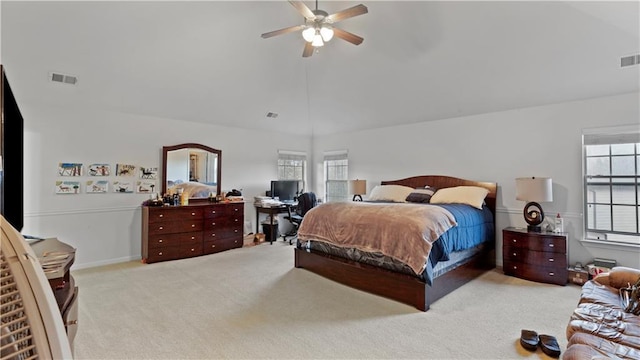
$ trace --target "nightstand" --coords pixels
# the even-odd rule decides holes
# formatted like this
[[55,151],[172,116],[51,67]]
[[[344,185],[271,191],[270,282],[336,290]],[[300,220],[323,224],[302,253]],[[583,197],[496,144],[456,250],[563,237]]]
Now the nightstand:
[[567,233],[534,232],[530,232],[523,228],[510,227],[503,229],[503,270],[504,274],[534,281],[562,285],[566,285],[568,278],[568,270]]

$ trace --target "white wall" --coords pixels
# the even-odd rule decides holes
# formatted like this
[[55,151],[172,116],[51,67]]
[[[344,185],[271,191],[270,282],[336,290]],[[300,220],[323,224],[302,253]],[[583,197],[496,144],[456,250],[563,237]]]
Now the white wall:
[[[222,150],[222,189],[227,191],[233,188],[242,189],[247,202],[245,208],[245,220],[253,222],[251,231],[255,231],[255,215],[253,197],[269,189],[270,180],[277,178],[277,149],[284,149],[310,152],[311,138],[258,131],[207,125],[189,122],[119,113],[112,113],[76,109],[47,107],[21,102],[20,106],[25,122],[25,219],[24,234],[45,237],[57,237],[77,248],[76,268],[99,265],[141,258],[141,217],[140,204],[149,196],[142,194],[86,194],[83,187],[80,195],[56,195],[54,191],[55,181],[64,179],[85,181],[97,179],[86,176],[78,178],[62,178],[57,175],[57,164],[63,162],[98,163],[111,163],[113,173],[116,162],[149,167],[156,166],[160,168],[162,146],[191,142],[204,144]],[[112,176],[106,179],[113,181],[119,178]]]
[[[600,248],[587,250],[579,240],[582,236],[582,223],[581,134],[583,128],[636,124],[640,123],[640,93],[631,93],[617,96],[471,116],[328,136],[314,137],[313,144],[315,169],[321,168],[323,150],[349,149],[349,178],[367,179],[368,192],[381,181],[428,174],[447,175],[483,181],[497,182],[499,187],[497,203],[498,264],[502,263],[502,244],[501,229],[508,226],[526,226],[522,213],[524,203],[515,199],[515,178],[527,176],[552,177],[554,202],[542,204],[547,216],[553,217],[559,212],[565,219],[565,228],[570,237],[569,250],[570,262],[580,261],[585,264],[594,257],[614,258],[622,265],[640,267],[640,253],[626,250],[614,251]],[[322,172],[315,173],[316,183],[322,184]]]

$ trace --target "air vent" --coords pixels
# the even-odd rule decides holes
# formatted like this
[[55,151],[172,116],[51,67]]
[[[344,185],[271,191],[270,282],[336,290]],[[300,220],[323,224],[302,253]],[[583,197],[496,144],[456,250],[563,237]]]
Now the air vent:
[[623,67],[624,67],[636,65],[640,64],[640,54],[638,55],[633,55],[622,57],[620,63],[622,68]]
[[62,74],[60,73],[56,73],[52,72],[50,73],[49,74],[49,80],[53,82],[63,83],[68,84],[74,85],[76,84],[78,80],[76,76]]
[[269,118],[277,118],[278,116],[278,114],[276,114],[278,113],[268,112],[266,116]]

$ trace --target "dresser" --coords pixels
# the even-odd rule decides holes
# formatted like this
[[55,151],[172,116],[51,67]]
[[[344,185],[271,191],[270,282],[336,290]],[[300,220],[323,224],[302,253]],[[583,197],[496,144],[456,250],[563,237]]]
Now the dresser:
[[199,203],[183,206],[142,207],[142,261],[148,263],[192,257],[215,253],[243,246],[244,202],[232,202],[230,203]]
[[522,229],[510,227],[503,229],[503,270],[504,274],[534,281],[562,285],[566,285],[568,277],[567,233],[532,232]]

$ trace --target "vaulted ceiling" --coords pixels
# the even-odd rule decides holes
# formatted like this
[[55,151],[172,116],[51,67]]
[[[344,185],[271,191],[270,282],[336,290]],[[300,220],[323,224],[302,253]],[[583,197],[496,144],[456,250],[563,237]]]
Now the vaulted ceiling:
[[[365,1],[319,1],[319,8],[332,13],[364,2],[370,13],[339,22],[338,27],[364,37],[364,42],[357,47],[336,37],[309,58],[301,57],[304,43],[299,32],[262,40],[261,33],[303,23],[303,17],[286,1],[239,1],[45,2],[1,1],[1,57],[18,101],[113,111],[246,128],[273,130],[295,134],[318,135],[441,119],[640,91],[640,66],[620,67],[620,57],[640,53],[640,3],[636,1],[613,2],[473,1]],[[78,76],[78,84],[73,86],[48,81],[50,71]],[[276,119],[266,117],[268,111],[280,114]]]

